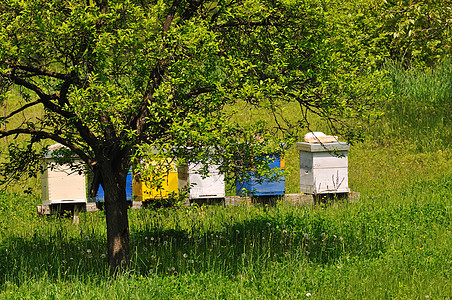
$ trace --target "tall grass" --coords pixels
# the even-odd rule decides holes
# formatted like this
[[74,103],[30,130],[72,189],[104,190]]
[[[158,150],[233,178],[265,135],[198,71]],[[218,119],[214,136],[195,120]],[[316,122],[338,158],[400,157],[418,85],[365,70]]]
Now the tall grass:
[[[115,278],[108,277],[105,218],[103,212],[82,213],[79,225],[72,224],[71,219],[36,215],[35,207],[40,201],[38,196],[7,193],[0,194],[0,299],[183,299],[189,297],[196,299],[300,299],[309,297],[319,299],[448,299],[452,297],[452,155],[448,142],[450,138],[450,116],[445,109],[450,105],[449,91],[442,85],[435,85],[434,80],[446,80],[449,69],[445,68],[425,73],[413,70],[407,71],[394,66],[388,69],[392,84],[390,101],[386,104],[384,117],[369,130],[369,139],[364,143],[353,146],[349,154],[349,179],[352,190],[361,192],[361,200],[355,203],[338,203],[328,206],[296,206],[282,202],[269,209],[250,206],[222,207],[218,206],[200,207],[196,206],[156,210],[130,210],[131,252],[131,272]],[[286,158],[291,191],[297,192],[297,152],[291,150]],[[432,90],[433,86],[443,91]]]
[[436,68],[427,70],[411,69],[405,69],[400,64],[392,63],[387,65],[387,72],[390,83],[387,93],[391,96],[384,109],[385,114],[380,124],[376,127],[379,138],[392,142],[397,139],[416,145],[415,151],[427,152],[440,149],[450,149],[450,142],[452,138],[452,61],[446,60]]
[[[254,207],[189,207],[160,211],[144,210],[130,211],[132,262],[131,273],[114,281],[107,274],[104,216],[102,212],[82,214],[80,225],[73,225],[70,220],[32,215],[19,208],[17,216],[21,222],[8,222],[5,209],[0,216],[3,223],[0,239],[1,281],[0,297],[36,297],[109,298],[153,297],[168,298],[196,297],[207,298],[300,298],[309,293],[318,298],[339,298],[347,297],[394,298],[447,297],[451,295],[452,257],[450,250],[452,243],[452,175],[432,180],[418,180],[404,187],[396,198],[393,193],[384,191],[353,204],[341,204],[331,207],[303,207],[280,203],[276,208],[264,210]],[[31,205],[34,199],[21,199]],[[13,201],[19,202],[18,197],[8,196]]]

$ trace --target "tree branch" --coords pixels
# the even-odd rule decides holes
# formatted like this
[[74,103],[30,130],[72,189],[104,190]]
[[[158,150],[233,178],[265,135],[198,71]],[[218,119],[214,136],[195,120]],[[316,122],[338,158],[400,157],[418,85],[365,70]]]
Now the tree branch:
[[84,161],[91,166],[93,163],[93,161],[88,155],[72,142],[68,139],[62,137],[56,134],[51,133],[44,131],[27,128],[17,128],[10,130],[5,131],[0,129],[0,138],[9,136],[22,134],[29,135],[33,137],[37,137],[41,139],[50,139],[62,144],[66,146],[70,149],[76,154]]
[[[25,80],[20,77],[16,76],[15,72],[15,68],[10,72],[9,76],[12,81],[16,84],[24,87],[36,93],[40,99],[47,101],[50,103],[52,103],[50,100],[58,99],[58,95],[54,94],[50,95],[43,92],[41,88],[34,84]],[[45,105],[44,101],[43,104]]]
[[235,27],[248,26],[252,27],[265,26],[274,26],[276,27],[283,24],[274,23],[269,21],[258,22],[254,22],[242,21],[240,22],[230,22],[222,24],[215,25],[210,28],[215,29],[217,29],[231,27]]
[[182,21],[188,20],[193,17],[193,16],[200,6],[203,4],[204,0],[193,0],[191,1],[189,0],[189,6],[186,8],[181,17]]
[[69,74],[66,74],[54,72],[40,68],[38,68],[27,66],[15,65],[14,67],[20,70],[26,71],[27,72],[32,73],[37,76],[40,75],[42,75],[50,77],[64,80],[69,78],[73,75]]
[[172,6],[171,6],[166,19],[165,19],[163,31],[163,36],[165,37],[168,31],[175,16],[176,10],[176,9],[180,4],[180,0],[174,0]]
[[12,112],[8,115],[3,117],[0,117],[0,120],[6,120],[14,116],[28,108],[38,104],[40,104],[42,103],[38,101],[35,101],[28,103],[24,105],[16,110]]
[[197,96],[201,94],[208,93],[216,90],[216,88],[214,87],[203,87],[205,88],[200,88],[192,90],[185,95],[189,97]]
[[[67,119],[73,120],[73,124],[77,129],[84,140],[90,144],[96,143],[97,139],[87,126],[84,125],[75,114],[62,108],[65,102],[65,101],[61,99],[59,95],[55,94],[49,95],[43,92],[38,86],[23,79],[15,75],[14,69],[10,72],[9,76],[13,83],[26,88],[34,92],[38,95],[39,99],[40,100],[36,100],[41,103],[47,108],[51,111],[56,113]],[[61,105],[58,105],[51,101],[57,99]]]

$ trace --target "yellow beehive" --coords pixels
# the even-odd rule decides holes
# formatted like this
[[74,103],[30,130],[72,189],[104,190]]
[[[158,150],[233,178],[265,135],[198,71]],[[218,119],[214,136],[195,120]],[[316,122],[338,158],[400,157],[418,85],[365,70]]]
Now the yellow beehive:
[[[166,174],[156,177],[140,178],[137,176],[133,176],[133,199],[136,201],[146,201],[162,199],[167,199],[176,197],[179,195],[178,180],[178,173],[174,163],[169,162],[172,167],[167,170]],[[153,162],[152,164],[154,165],[157,163]],[[158,186],[155,184],[158,183]]]

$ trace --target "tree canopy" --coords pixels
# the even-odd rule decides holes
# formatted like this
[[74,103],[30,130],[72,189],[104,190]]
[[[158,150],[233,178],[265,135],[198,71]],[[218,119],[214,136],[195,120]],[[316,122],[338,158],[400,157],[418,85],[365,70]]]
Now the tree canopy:
[[[378,84],[369,77],[359,77],[368,72],[354,51],[350,51],[348,42],[329,19],[328,3],[313,0],[257,1],[160,0],[154,1],[124,0],[36,0],[32,1],[6,0],[0,4],[0,77],[4,97],[15,99],[20,106],[0,119],[9,123],[7,129],[0,130],[0,137],[24,135],[27,142],[24,146],[10,145],[9,160],[0,167],[3,176],[26,172],[33,174],[39,170],[39,164],[35,163],[50,140],[63,144],[80,157],[94,176],[91,193],[95,194],[100,183],[105,191],[109,262],[112,272],[128,264],[128,229],[125,185],[127,173],[135,157],[153,154],[152,149],[172,149],[169,155],[199,161],[206,160],[207,153],[222,165],[222,170],[238,171],[259,153],[277,151],[278,137],[287,139],[296,135],[296,128],[307,128],[306,115],[316,114],[326,119],[334,129],[341,131],[351,139],[358,131],[347,129],[349,117],[371,113],[374,103],[371,96]],[[249,125],[237,122],[245,112],[235,110],[237,103],[260,107],[272,116],[273,128],[262,122]],[[287,102],[297,103],[296,120],[291,123],[279,109]],[[42,115],[27,113],[34,107],[41,107]],[[14,121],[19,115],[26,117],[19,122]]]

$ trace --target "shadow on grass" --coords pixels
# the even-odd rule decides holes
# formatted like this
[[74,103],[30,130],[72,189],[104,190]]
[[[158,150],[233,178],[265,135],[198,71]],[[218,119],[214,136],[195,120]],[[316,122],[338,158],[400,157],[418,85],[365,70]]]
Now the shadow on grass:
[[[345,256],[376,257],[384,251],[384,243],[369,236],[368,240],[357,231],[347,231],[334,229],[335,225],[333,220],[318,215],[307,218],[288,216],[280,221],[276,221],[270,217],[261,216],[238,223],[225,224],[223,227],[201,233],[201,230],[144,230],[131,234],[131,271],[144,275],[152,274],[169,275],[203,272],[218,272],[225,275],[235,276],[247,269],[263,270],[275,263],[299,260],[319,264],[330,264]],[[45,276],[59,280],[66,279],[76,276],[90,280],[94,277],[108,276],[107,248],[105,238],[90,235],[68,236],[67,232],[56,230],[51,236],[35,235],[29,238],[12,237],[4,239],[0,247],[0,283],[28,278]]]

